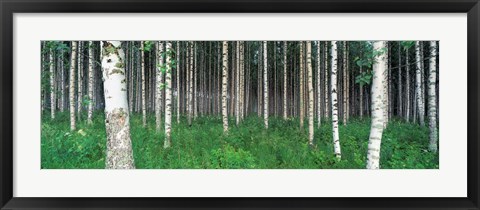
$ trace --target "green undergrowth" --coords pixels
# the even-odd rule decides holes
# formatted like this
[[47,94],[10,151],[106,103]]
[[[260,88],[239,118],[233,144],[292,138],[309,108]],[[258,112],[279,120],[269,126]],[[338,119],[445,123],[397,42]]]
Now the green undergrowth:
[[[284,120],[280,118],[270,117],[268,130],[264,129],[263,120],[255,116],[248,117],[236,127],[234,117],[229,120],[230,129],[227,135],[223,134],[222,119],[218,116],[199,116],[189,127],[186,117],[182,117],[180,124],[176,124],[176,115],[172,120],[172,148],[163,149],[164,134],[155,132],[155,120],[153,115],[148,116],[148,128],[142,128],[142,115],[134,114],[130,119],[135,166],[139,169],[361,169],[365,168],[368,140],[370,129],[370,119],[351,119],[345,127],[341,121],[339,127],[342,156],[340,162],[334,158],[332,140],[332,125],[328,120],[322,121],[320,129],[315,122],[315,147],[308,146],[308,124],[306,120],[304,130],[299,129],[298,119]],[[103,112],[96,112],[91,126],[86,124],[86,115],[77,121],[77,130],[70,132],[69,113],[57,113],[56,119],[51,120],[48,113],[42,115],[41,134],[41,168],[46,169],[93,169],[104,168],[105,164],[106,136]],[[439,168],[438,155],[427,151],[428,145],[428,128],[394,119],[389,124],[383,135],[382,142],[380,168],[385,169],[410,169]]]

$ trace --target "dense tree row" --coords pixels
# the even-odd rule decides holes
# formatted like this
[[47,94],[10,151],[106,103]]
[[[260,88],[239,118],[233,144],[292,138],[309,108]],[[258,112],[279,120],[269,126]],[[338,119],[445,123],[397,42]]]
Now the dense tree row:
[[308,145],[315,147],[315,122],[319,128],[322,122],[332,122],[332,147],[337,158],[341,159],[341,137],[338,131],[339,126],[347,124],[350,118],[370,116],[372,120],[367,159],[367,168],[379,168],[379,161],[382,132],[393,116],[423,126],[428,122],[430,130],[430,151],[438,152],[438,44],[433,41],[222,41],[42,41],[42,111],[49,112],[50,118],[55,119],[55,113],[69,110],[71,130],[76,130],[76,121],[85,120],[90,124],[95,110],[104,110],[107,130],[107,168],[134,168],[129,126],[129,113],[140,113],[143,117],[143,127],[147,125],[147,115],[154,113],[156,132],[165,132],[164,149],[176,143],[171,138],[173,116],[177,123],[186,119],[190,125],[200,116],[222,116],[225,135],[235,125],[239,125],[246,116],[253,115],[263,118],[265,129],[269,126],[269,117],[281,117],[285,120],[300,120],[299,129],[304,130],[304,121],[308,123]]

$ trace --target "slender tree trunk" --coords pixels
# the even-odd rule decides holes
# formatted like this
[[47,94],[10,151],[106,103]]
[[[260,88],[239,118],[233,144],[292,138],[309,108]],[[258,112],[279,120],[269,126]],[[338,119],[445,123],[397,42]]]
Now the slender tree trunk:
[[267,41],[263,41],[263,47],[264,69],[263,75],[264,87],[264,120],[265,128],[268,129],[268,111],[269,105],[268,84],[268,71],[267,52]]
[[[364,105],[364,103],[363,98],[364,100],[363,91],[364,93],[363,89],[363,85],[361,84],[358,85],[360,86],[359,91],[360,92],[359,95],[360,95],[359,97],[360,101],[359,99],[359,105],[360,113],[359,111],[360,117],[360,119],[363,119]],[[362,66],[360,66],[360,74],[362,74],[363,73]]]
[[193,55],[194,62],[193,73],[191,74],[193,85],[193,92],[192,90],[193,98],[193,115],[195,121],[198,115],[198,92],[197,87],[198,69],[198,65],[197,60],[198,62],[197,50],[198,52],[197,47],[198,49],[196,42],[193,42],[193,49],[194,51],[192,55]]
[[317,81],[316,79],[317,85],[317,122],[318,120],[317,125],[319,129],[321,126],[321,111],[322,113],[321,106],[322,108],[321,101],[321,91],[322,93],[321,86],[321,59],[320,61],[321,53],[321,48],[320,41],[317,41],[317,55],[316,59],[317,65]]
[[191,40],[190,42],[190,59],[189,78],[189,93],[188,112],[188,123],[190,127],[192,123],[193,107],[193,86],[194,62],[193,63],[194,57],[194,44]]
[[224,133],[228,133],[228,122],[227,103],[227,94],[228,74],[228,43],[227,41],[223,41],[223,57],[222,80],[222,107],[223,125]]
[[144,43],[145,42],[141,41],[141,81],[142,85],[141,89],[142,105],[143,127],[145,127],[147,126],[146,107],[146,100],[145,85],[146,87],[145,80],[145,54]]
[[50,87],[50,98],[51,104],[50,102],[51,114],[51,119],[55,119],[55,106],[56,102],[55,85],[55,77],[54,58],[54,52],[53,47],[50,47],[49,60]]
[[398,77],[399,83],[398,81],[399,86],[398,91],[398,106],[399,116],[403,116],[403,110],[402,93],[402,67],[401,50],[401,45],[399,41],[398,44],[398,54],[399,60]]
[[240,42],[238,41],[236,41],[236,56],[235,79],[235,84],[236,82],[235,89],[235,107],[236,125],[238,126],[240,119],[239,108],[240,110],[240,96],[239,98],[240,92],[240,61],[239,63],[240,57]]
[[78,72],[77,79],[77,83],[78,87],[77,94],[77,113],[79,120],[81,117],[82,106],[83,88],[83,42],[80,41],[79,43],[78,56],[78,69],[77,74]]
[[383,79],[382,83],[383,87],[382,89],[383,93],[383,126],[384,130],[387,126],[388,122],[388,62],[387,64],[388,58],[388,41],[383,41],[384,47],[380,49],[383,50],[381,51],[386,50],[383,56],[383,62],[384,66],[383,73]]
[[325,74],[324,76],[325,80],[325,95],[324,93],[325,99],[325,115],[324,115],[328,120],[330,112],[329,111],[329,100],[328,75],[328,42],[325,42],[324,45],[324,56]]
[[156,77],[155,99],[155,105],[156,127],[156,133],[160,132],[162,124],[161,113],[162,95],[162,88],[163,72],[162,68],[166,68],[166,66],[164,66],[163,55],[164,54],[163,47],[164,43],[160,41],[157,44],[157,65],[159,65],[160,66],[154,69],[156,69],[155,73]]
[[299,104],[300,102],[300,114],[299,112],[300,118],[300,129],[303,133],[304,119],[304,76],[304,52],[304,43],[302,40],[300,43],[300,76],[299,74],[300,78],[299,87],[300,88],[299,93],[300,98]]
[[181,123],[180,122],[180,100],[181,102],[180,93],[180,43],[181,42],[177,41],[177,46],[175,58],[176,58],[175,60],[177,64],[176,71],[176,86],[177,108],[177,124]]
[[102,41],[102,64],[104,85],[105,103],[105,119],[107,138],[106,163],[106,169],[135,169],[132,146],[130,136],[130,131],[128,105],[126,89],[124,64],[125,56],[120,41]]
[[409,53],[409,49],[407,49],[406,52],[406,92],[405,90],[406,96],[406,101],[407,99],[406,107],[406,111],[405,115],[406,117],[406,121],[409,122],[410,120],[410,103],[411,105],[410,98],[410,74]]
[[338,110],[337,89],[337,65],[338,61],[337,56],[337,41],[332,41],[331,46],[332,67],[331,72],[331,92],[332,114],[332,119],[333,135],[334,153],[337,159],[341,159],[341,152],[339,136],[338,125]]
[[313,143],[314,137],[314,95],[313,80],[312,65],[311,50],[312,52],[311,41],[307,41],[307,65],[308,91],[309,99],[308,97],[309,102],[308,106],[309,122],[309,144],[313,146],[314,142]]
[[[371,96],[372,104],[371,108],[372,116],[372,120],[369,141],[368,145],[367,160],[366,169],[379,169],[380,167],[379,160],[380,162],[380,155],[381,141],[383,129],[384,119],[384,101],[383,97],[385,77],[386,57],[383,53],[380,55],[375,57],[375,61],[373,67],[373,76]],[[374,44],[374,51],[379,51],[385,47],[385,41],[376,41]]]
[[76,129],[75,114],[75,67],[77,56],[77,52],[76,54],[77,48],[77,42],[72,42],[71,60],[70,64],[69,83],[69,93],[70,113],[70,130],[73,131]]
[[166,99],[165,108],[165,135],[164,148],[166,148],[170,147],[171,143],[171,134],[172,102],[172,64],[172,56],[173,52],[172,49],[171,42],[167,42],[166,45],[166,66],[165,87],[165,101]]
[[93,41],[89,41],[89,47],[88,45],[89,51],[89,61],[88,74],[89,78],[87,79],[89,80],[88,85],[88,101],[89,99],[88,108],[88,113],[87,122],[88,124],[92,124],[93,106],[92,100],[93,98],[93,78],[94,74],[93,67],[94,63],[93,50]]
[[417,103],[419,110],[418,114],[419,116],[420,125],[423,126],[425,125],[424,118],[424,103],[422,99],[422,92],[423,90],[421,88],[421,73],[423,70],[420,60],[421,59],[420,54],[420,46],[419,41],[416,41],[415,45],[416,49],[416,62],[417,66],[416,71],[416,91]]
[[437,117],[436,83],[436,56],[437,46],[436,41],[430,41],[430,53],[429,66],[428,89],[428,111],[429,123],[430,135],[429,150],[437,154],[438,146],[437,144],[438,140]]

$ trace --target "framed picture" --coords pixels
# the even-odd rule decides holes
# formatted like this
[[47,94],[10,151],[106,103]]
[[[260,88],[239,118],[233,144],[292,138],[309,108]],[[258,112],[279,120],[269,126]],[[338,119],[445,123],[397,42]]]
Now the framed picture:
[[0,197],[1,209],[67,209],[71,208],[102,209],[265,209],[278,208],[301,209],[311,208],[328,209],[384,208],[401,209],[478,209],[478,95],[479,5],[477,0],[457,1],[450,0],[416,1],[309,1],[273,0],[224,2],[211,0],[157,1],[104,0],[84,1],[1,1],[1,51],[1,116],[3,127],[1,132]]

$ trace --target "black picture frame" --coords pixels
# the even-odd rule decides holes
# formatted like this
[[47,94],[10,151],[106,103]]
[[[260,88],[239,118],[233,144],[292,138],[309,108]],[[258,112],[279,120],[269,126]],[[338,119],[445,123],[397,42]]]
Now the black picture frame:
[[[1,52],[0,61],[1,67],[0,82],[0,117],[1,121],[0,138],[0,203],[1,209],[65,209],[69,208],[86,209],[241,209],[271,209],[275,208],[294,209],[374,209],[479,209],[479,131],[478,127],[479,87],[479,20],[480,6],[477,0],[355,0],[258,0],[254,1],[244,0],[234,0],[228,1],[214,0],[122,0],[0,0],[1,22],[0,44]],[[205,12],[220,13],[256,13],[260,12],[273,13],[285,12],[290,13],[401,13],[468,13],[468,19],[468,171],[468,185],[466,198],[304,198],[40,198],[13,197],[13,121],[13,112],[15,108],[13,101],[13,25],[13,13],[120,13],[201,13]]]

